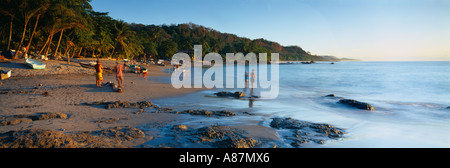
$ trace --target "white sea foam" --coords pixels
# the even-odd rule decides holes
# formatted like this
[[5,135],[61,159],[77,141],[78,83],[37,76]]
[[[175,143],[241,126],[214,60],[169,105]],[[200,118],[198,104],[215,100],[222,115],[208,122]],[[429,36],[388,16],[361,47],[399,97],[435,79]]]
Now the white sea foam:
[[[179,106],[180,100],[184,103],[210,109],[245,109],[264,116],[263,119],[269,120],[273,117],[292,117],[299,120],[326,123],[345,129],[344,139],[328,142],[324,145],[309,144],[310,147],[450,147],[450,109],[446,109],[450,104],[450,62],[340,62],[335,64],[285,65],[280,65],[280,90],[278,98],[273,100],[259,100],[254,102],[253,108],[249,108],[249,102],[244,100],[209,97],[204,95],[211,95],[219,90],[210,90],[192,94],[193,98],[177,98],[158,100],[161,104]],[[329,94],[333,94],[337,96],[369,103],[375,107],[375,111],[368,111],[355,109],[336,103],[339,99],[323,97]],[[225,89],[229,91],[243,91],[241,90]]]

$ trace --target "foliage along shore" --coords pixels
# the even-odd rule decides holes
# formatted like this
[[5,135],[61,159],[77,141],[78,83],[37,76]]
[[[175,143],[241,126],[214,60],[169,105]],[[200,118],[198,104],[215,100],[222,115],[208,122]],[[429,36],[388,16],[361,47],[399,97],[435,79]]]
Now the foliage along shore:
[[268,53],[270,60],[270,53],[279,53],[282,61],[340,61],[340,58],[314,55],[298,46],[282,46],[278,43],[264,39],[250,39],[227,33],[222,33],[213,29],[192,23],[173,25],[146,25],[133,23],[129,24],[122,20],[117,20],[110,17],[107,12],[98,12],[93,10],[90,4],[91,0],[0,0],[0,22],[5,23],[0,25],[0,50],[20,50],[24,47],[28,48],[29,54],[57,56],[57,52],[70,57],[77,57],[81,56],[88,57],[120,58],[163,59],[168,59],[177,52],[192,52],[194,44],[201,44],[203,48],[203,56],[210,52],[220,53],[224,58],[226,53]]

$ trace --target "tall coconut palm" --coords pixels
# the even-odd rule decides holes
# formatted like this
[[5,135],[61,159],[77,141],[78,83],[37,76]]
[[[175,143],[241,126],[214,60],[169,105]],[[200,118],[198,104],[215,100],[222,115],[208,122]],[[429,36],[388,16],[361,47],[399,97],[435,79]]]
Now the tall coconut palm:
[[10,48],[11,41],[12,37],[13,27],[13,21],[15,17],[17,11],[15,7],[13,7],[17,5],[18,1],[12,0],[6,0],[2,5],[0,8],[0,14],[2,14],[10,17],[10,31],[9,35],[8,42],[7,50],[11,49]]
[[[61,41],[63,34],[65,30],[74,28],[75,27],[84,28],[84,24],[83,23],[84,19],[72,8],[69,8],[67,4],[65,4],[65,1],[57,1],[59,2],[55,4],[53,9],[56,15],[56,20],[55,24],[57,32],[60,32],[60,36],[54,54],[53,52],[53,57],[56,57]],[[72,1],[67,1],[70,2]]]
[[[31,19],[33,17],[39,12],[49,7],[45,5],[43,6],[37,6],[37,7],[31,3],[31,0],[23,0],[19,6],[19,14],[23,20],[24,22],[24,28],[22,33],[22,37],[17,49],[18,52],[22,46],[25,36],[27,28],[28,23]],[[13,58],[14,59],[16,59],[18,54],[15,54]]]
[[[30,46],[32,42],[32,40],[35,34],[37,26],[39,22],[40,16],[43,15],[50,6],[50,3],[43,3],[45,4],[39,3],[41,4],[43,8],[38,12],[34,28],[30,38],[28,44],[26,48],[29,49]],[[28,53],[28,50],[27,51]]]
[[7,50],[6,48],[7,52],[10,48],[10,46],[12,35],[13,24],[14,14],[11,13],[5,10],[1,9],[0,8],[0,13],[4,14],[5,15],[10,16],[11,20],[10,18],[10,31],[9,36]]
[[115,38],[115,46],[114,51],[117,47],[121,53],[126,55],[125,56],[125,57],[129,57],[130,56],[127,48],[128,46],[127,41],[130,36],[132,36],[133,31],[130,30],[127,24],[127,23],[122,20],[120,20],[114,25],[115,29],[115,34],[114,32]]

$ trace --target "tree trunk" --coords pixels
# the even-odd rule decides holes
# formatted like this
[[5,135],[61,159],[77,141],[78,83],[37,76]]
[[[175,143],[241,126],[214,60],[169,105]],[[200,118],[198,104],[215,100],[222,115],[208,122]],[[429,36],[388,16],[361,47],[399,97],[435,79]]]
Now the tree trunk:
[[50,33],[50,37],[49,41],[45,54],[45,58],[47,58],[48,52],[49,52],[53,37],[54,33],[54,29],[52,27],[52,31]]
[[38,55],[42,55],[40,54],[47,48],[47,44],[49,43],[51,35],[49,35],[47,39],[47,40],[42,48],[38,54]]
[[[64,52],[63,56],[67,56],[65,55],[70,51],[70,47],[67,47],[65,50],[65,54]],[[61,48],[61,50],[62,50],[62,49]]]
[[62,29],[61,32],[59,40],[55,51],[56,51],[53,56],[56,57],[57,56],[57,52],[59,48],[60,43],[63,35],[64,29]]
[[16,49],[16,53],[13,58],[13,59],[17,59],[18,53],[19,52],[21,47],[22,47],[23,41],[26,33],[27,23],[28,25],[28,20],[25,20],[25,23],[22,35],[22,38],[20,42],[17,51]]
[[[65,51],[64,55],[65,57],[68,52],[69,54],[70,55],[70,47],[68,47]],[[68,64],[70,65],[70,56],[69,56],[67,56],[67,60],[68,58],[67,63]]]
[[8,42],[7,52],[8,51],[10,50],[10,45],[12,36],[13,24],[13,18],[15,17],[11,16],[10,28],[10,32]]
[[113,58],[114,53],[115,49],[115,47],[113,47],[113,50],[111,54],[111,58]]
[[28,44],[27,47],[28,50],[26,51],[28,52],[30,46],[32,42],[32,40],[34,36],[39,20],[40,16],[40,15],[41,14],[37,15],[37,17],[35,25],[32,33]]
[[83,47],[81,47],[79,52],[78,55],[79,56],[80,56],[83,49]]
[[68,59],[68,64],[70,64],[70,59],[73,58],[74,55],[76,50],[76,47],[74,47],[72,54],[69,53],[68,57],[67,55]]

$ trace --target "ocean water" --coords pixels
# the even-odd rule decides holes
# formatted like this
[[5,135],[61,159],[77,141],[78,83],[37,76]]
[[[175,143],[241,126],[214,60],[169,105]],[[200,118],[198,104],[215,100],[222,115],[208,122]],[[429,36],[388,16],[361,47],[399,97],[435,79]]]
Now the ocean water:
[[[237,119],[204,119],[210,122],[221,124],[228,124],[233,123],[242,124],[253,119],[265,121],[258,124],[268,126],[273,117],[291,117],[295,119],[321,123],[327,123],[345,129],[346,134],[339,140],[328,141],[322,145],[312,143],[304,145],[304,147],[343,147],[358,148],[387,147],[391,148],[402,147],[450,147],[450,109],[446,109],[450,104],[450,62],[339,62],[334,64],[327,63],[279,65],[279,96],[275,99],[259,99],[253,102],[246,99],[218,98],[212,95],[219,91],[244,91],[248,95],[250,90],[236,89],[215,89],[203,91],[179,97],[154,100],[158,105],[169,106],[184,109],[204,109],[215,110],[226,109],[238,111],[246,111],[258,115],[241,117]],[[342,97],[368,103],[375,107],[374,111],[359,110],[336,103],[339,99],[324,97],[329,94],[334,94],[338,97]],[[170,82],[165,78],[153,78],[165,82]],[[290,147],[287,145],[281,147]]]

